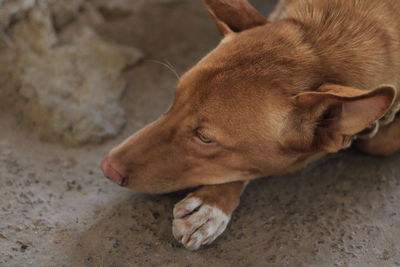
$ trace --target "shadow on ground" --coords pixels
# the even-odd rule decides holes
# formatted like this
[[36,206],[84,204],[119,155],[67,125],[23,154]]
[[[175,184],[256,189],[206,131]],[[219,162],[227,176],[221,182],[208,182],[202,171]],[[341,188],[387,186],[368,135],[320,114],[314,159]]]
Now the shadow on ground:
[[400,255],[398,254],[400,226],[399,214],[400,206],[399,195],[400,179],[397,174],[400,155],[384,159],[365,156],[353,151],[349,151],[328,158],[296,174],[290,176],[256,181],[248,189],[243,197],[242,202],[225,234],[212,245],[197,252],[186,251],[173,238],[171,231],[172,211],[173,205],[183,197],[184,193],[158,196],[133,195],[118,204],[107,214],[82,235],[74,253],[81,264],[95,266],[163,265],[180,266],[230,266],[234,265],[243,266],[263,264],[297,266],[331,266],[349,263],[360,266],[389,266],[400,262]]

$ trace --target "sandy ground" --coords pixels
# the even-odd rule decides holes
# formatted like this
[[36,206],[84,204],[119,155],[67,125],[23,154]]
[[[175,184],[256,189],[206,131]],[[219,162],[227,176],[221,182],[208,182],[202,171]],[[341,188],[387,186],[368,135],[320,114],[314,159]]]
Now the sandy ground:
[[[118,42],[139,47],[146,51],[147,58],[140,66],[126,72],[131,83],[121,103],[127,111],[129,123],[119,138],[101,145],[72,148],[39,140],[32,130],[19,126],[17,117],[7,110],[0,110],[0,266],[234,266],[400,266],[400,155],[384,158],[367,156],[351,150],[330,156],[295,174],[284,177],[274,177],[253,182],[246,191],[228,229],[214,244],[197,252],[186,251],[173,238],[171,231],[172,209],[174,204],[185,196],[185,192],[155,197],[133,193],[104,179],[98,166],[101,159],[111,147],[161,114],[169,106],[176,80],[172,72],[151,60],[170,61],[180,74],[218,42],[218,35],[207,14],[195,5],[181,4],[178,9],[173,3],[152,8],[151,16],[145,11],[135,18],[114,21],[99,29],[103,36]],[[146,22],[145,30],[132,27],[138,20]],[[259,1],[266,12],[270,5]],[[184,15],[179,11],[183,7],[188,10]]]

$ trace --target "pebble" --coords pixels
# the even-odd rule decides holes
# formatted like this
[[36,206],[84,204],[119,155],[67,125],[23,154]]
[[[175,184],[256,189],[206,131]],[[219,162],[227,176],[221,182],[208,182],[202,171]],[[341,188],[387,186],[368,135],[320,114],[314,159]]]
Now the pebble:
[[20,248],[21,252],[25,252],[25,250],[29,247],[25,244],[22,244]]
[[113,245],[113,248],[118,248],[120,246],[121,242],[120,240],[116,239]]

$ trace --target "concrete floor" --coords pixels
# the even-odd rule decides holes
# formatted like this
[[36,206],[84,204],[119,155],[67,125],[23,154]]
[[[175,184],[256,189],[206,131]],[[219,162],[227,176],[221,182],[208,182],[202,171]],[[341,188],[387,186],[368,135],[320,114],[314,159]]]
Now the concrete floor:
[[[384,158],[367,156],[351,150],[330,156],[293,175],[264,179],[252,183],[244,194],[241,205],[235,213],[227,230],[214,244],[197,252],[186,251],[174,240],[171,232],[172,210],[174,204],[184,197],[185,193],[156,196],[150,196],[133,193],[104,179],[98,166],[101,158],[114,145],[155,118],[167,108],[172,98],[176,79],[172,72],[151,60],[170,61],[180,74],[218,42],[218,35],[207,15],[197,4],[183,4],[178,7],[169,5],[155,6],[151,14],[168,14],[166,18],[151,16],[145,10],[140,16],[110,23],[99,29],[105,38],[139,47],[146,52],[147,58],[139,67],[128,71],[126,75],[130,82],[122,104],[127,111],[129,124],[119,138],[100,146],[89,146],[72,148],[41,141],[29,130],[19,126],[13,114],[7,111],[0,111],[0,210],[0,266],[168,266],[400,266],[400,155]],[[145,24],[144,30],[132,28],[139,21]],[[265,10],[274,3],[263,3]],[[188,10],[183,17],[181,9]]]

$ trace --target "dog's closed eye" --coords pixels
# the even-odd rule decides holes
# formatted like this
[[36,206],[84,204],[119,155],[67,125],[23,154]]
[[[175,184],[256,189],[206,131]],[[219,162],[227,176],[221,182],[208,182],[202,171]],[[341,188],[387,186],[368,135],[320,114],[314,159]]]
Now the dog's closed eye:
[[197,142],[204,145],[211,145],[216,144],[216,142],[210,138],[205,135],[205,134],[200,132],[199,129],[196,129],[194,133],[194,137]]

